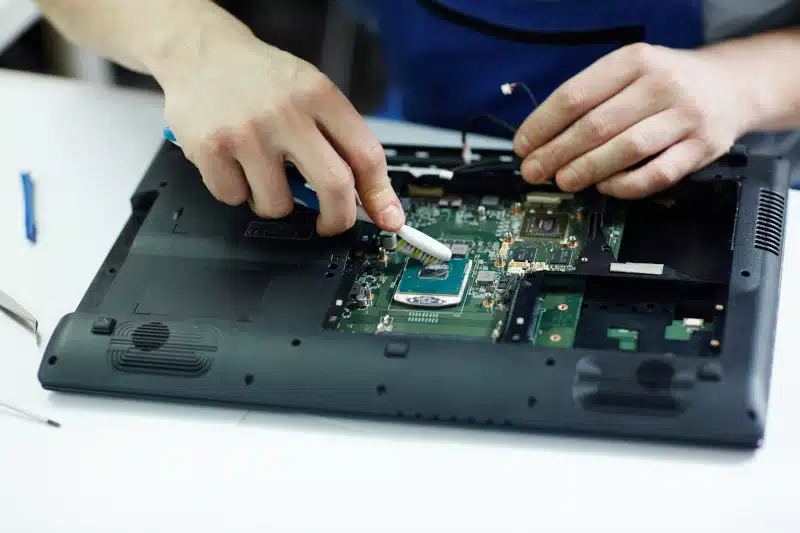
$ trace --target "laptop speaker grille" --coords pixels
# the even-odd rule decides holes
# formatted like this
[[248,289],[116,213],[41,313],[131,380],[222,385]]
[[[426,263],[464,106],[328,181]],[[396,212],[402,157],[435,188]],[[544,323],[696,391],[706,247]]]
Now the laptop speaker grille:
[[207,328],[194,325],[175,324],[171,326],[160,322],[151,322],[138,325],[130,322],[120,325],[111,341],[108,352],[112,364],[118,371],[190,377],[196,377],[205,374],[212,365],[214,356],[217,351],[216,332],[213,328]]
[[760,192],[756,223],[754,244],[755,248],[771,253],[775,255],[780,255],[782,245],[785,209],[785,199],[782,195],[762,188]]

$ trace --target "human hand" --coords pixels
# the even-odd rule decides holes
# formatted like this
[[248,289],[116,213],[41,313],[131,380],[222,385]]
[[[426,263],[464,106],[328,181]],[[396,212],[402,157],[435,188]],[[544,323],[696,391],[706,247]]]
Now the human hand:
[[249,200],[255,213],[266,218],[280,218],[292,211],[293,202],[284,171],[284,160],[291,161],[314,187],[319,197],[321,212],[316,225],[319,234],[330,235],[348,230],[356,220],[356,192],[373,221],[384,230],[397,231],[405,222],[401,204],[389,182],[384,151],[359,114],[328,78],[307,62],[263,43],[249,33],[237,32],[224,35],[215,34],[206,42],[189,43],[171,55],[168,67],[162,68],[156,76],[166,95],[165,118],[188,159],[197,166],[209,191],[218,199],[235,206]]
[[[752,117],[739,88],[747,75],[703,50],[678,50],[638,43],[618,50],[602,58],[561,86],[524,121],[514,139],[514,151],[524,159],[521,171],[523,178],[530,183],[540,183],[554,177],[557,185],[565,191],[576,192],[595,184],[601,193],[622,198],[637,198],[649,195],[673,185],[688,174],[708,164],[728,151],[736,139],[747,131]],[[634,170],[629,168],[654,155],[652,160]]]

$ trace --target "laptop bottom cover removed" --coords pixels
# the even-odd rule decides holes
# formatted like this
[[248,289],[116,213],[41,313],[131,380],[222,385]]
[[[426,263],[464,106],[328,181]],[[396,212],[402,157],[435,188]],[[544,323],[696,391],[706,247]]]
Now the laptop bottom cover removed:
[[[174,146],[163,146],[132,200],[132,215],[75,312],[63,317],[49,343],[38,376],[46,389],[114,395],[270,407],[487,426],[664,439],[752,447],[760,444],[764,430],[779,286],[788,170],[784,161],[735,152],[657,196],[628,202],[601,196],[594,191],[566,195],[551,185],[531,186],[522,182],[504,151],[477,151],[482,162],[448,180],[396,170],[391,176],[412,226],[450,245],[454,257],[446,266],[426,267],[394,250],[397,238],[363,222],[335,239],[315,234],[315,214],[299,207],[285,220],[260,220],[245,206],[234,208],[220,204],[206,191],[196,170]],[[452,169],[461,165],[459,150],[425,148],[394,146],[388,163]]]

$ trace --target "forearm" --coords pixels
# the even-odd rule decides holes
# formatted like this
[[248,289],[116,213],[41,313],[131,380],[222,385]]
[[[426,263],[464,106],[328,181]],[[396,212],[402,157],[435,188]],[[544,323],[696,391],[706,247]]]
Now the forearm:
[[184,55],[200,54],[208,36],[216,35],[221,38],[227,34],[249,35],[247,27],[209,0],[37,0],[44,14],[65,37],[79,45],[111,59],[135,71],[159,76],[170,68],[170,63]]
[[740,74],[738,87],[719,87],[720,91],[732,90],[743,92],[742,105],[748,107],[747,111],[751,119],[747,125],[748,131],[770,131],[790,129],[800,127],[800,56],[800,26],[721,43],[704,49],[700,53],[724,62],[735,72]]

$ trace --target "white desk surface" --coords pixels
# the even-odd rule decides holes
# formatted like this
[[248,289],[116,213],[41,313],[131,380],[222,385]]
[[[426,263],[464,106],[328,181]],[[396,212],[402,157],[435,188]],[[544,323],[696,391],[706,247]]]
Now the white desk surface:
[[[0,397],[61,421],[60,431],[0,411],[0,532],[92,532],[347,531],[450,532],[673,531],[767,532],[800,531],[795,482],[800,471],[800,393],[798,389],[800,330],[800,211],[791,208],[767,432],[764,447],[753,453],[614,441],[399,424],[50,393],[40,388],[36,374],[42,351],[25,330],[0,316]],[[46,341],[60,317],[74,309],[129,213],[128,198],[161,142],[162,102],[158,96],[93,87],[71,82],[0,71],[0,287],[37,315]],[[19,171],[29,168],[38,184],[39,245],[31,246],[24,239]],[[411,127],[372,122],[382,140],[457,142],[457,134],[419,130],[410,138]]]
[[40,14],[36,4],[31,0],[0,0],[0,53],[21,35],[39,18]]

